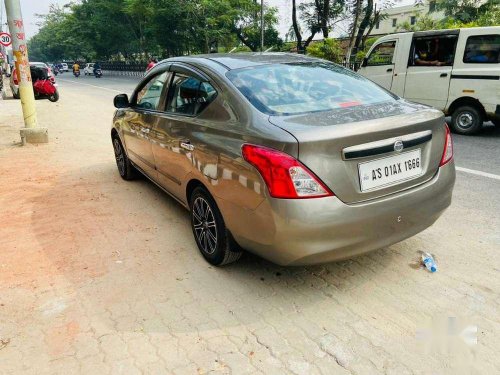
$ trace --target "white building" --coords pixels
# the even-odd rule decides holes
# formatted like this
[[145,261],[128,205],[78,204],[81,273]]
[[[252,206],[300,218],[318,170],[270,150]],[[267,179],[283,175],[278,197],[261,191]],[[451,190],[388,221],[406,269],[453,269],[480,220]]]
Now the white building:
[[373,29],[370,35],[376,36],[388,34],[396,32],[396,27],[407,21],[410,25],[414,25],[420,17],[427,15],[433,19],[438,20],[444,18],[444,13],[441,11],[435,12],[436,0],[427,0],[420,4],[416,4],[390,8],[381,12],[385,15],[385,19],[381,20]]

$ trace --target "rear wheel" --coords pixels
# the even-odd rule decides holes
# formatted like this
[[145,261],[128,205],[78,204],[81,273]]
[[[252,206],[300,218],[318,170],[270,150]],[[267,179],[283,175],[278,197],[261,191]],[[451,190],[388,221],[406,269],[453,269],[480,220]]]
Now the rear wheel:
[[48,97],[49,101],[53,102],[57,102],[59,99],[59,95],[57,90],[56,89],[55,93]]
[[238,260],[242,254],[242,250],[235,242],[225,225],[224,221],[215,201],[205,188],[201,187],[197,187],[193,192],[190,199],[191,222],[193,232],[198,248],[205,259],[211,264],[217,266],[221,266]]
[[454,111],[452,115],[452,121],[451,126],[454,132],[465,135],[471,135],[477,133],[482,127],[483,121],[483,117],[480,111],[476,107],[470,106],[461,106]]
[[117,135],[112,138],[116,163],[120,176],[125,180],[131,180],[137,177],[137,172],[136,168],[132,165],[125,152],[122,144]]

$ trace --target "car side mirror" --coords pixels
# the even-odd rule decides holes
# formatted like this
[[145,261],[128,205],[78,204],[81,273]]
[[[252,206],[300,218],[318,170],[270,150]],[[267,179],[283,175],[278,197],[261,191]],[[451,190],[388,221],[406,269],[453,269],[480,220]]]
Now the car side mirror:
[[119,94],[114,97],[114,106],[119,109],[120,108],[128,108],[130,105],[129,101],[128,96],[127,94]]
[[363,64],[360,66],[365,67],[368,65],[368,58],[366,57],[364,57],[362,63]]

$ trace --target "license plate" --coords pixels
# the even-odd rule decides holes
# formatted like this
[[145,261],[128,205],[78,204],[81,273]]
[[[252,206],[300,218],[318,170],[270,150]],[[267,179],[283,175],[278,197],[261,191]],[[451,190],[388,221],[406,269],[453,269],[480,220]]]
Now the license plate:
[[358,164],[358,168],[361,190],[362,191],[372,190],[396,184],[408,180],[416,178],[422,174],[422,169],[421,150],[419,149],[400,154],[371,161]]

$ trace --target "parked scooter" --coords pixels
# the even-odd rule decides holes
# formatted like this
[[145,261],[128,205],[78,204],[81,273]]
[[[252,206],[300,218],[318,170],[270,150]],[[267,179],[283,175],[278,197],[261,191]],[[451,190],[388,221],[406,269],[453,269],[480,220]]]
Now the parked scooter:
[[35,99],[47,99],[52,102],[57,102],[59,98],[59,94],[55,83],[50,80],[47,69],[33,66],[30,66]]

